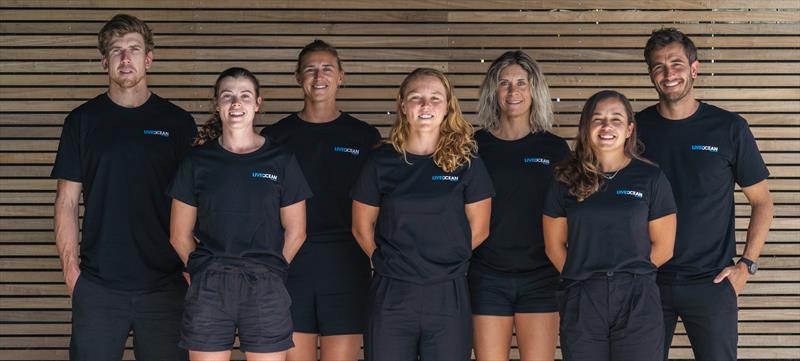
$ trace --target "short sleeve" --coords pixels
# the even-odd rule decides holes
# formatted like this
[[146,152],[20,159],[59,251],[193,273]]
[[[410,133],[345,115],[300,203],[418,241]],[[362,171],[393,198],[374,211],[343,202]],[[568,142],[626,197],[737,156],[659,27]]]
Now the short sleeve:
[[491,178],[482,160],[478,157],[473,157],[466,172],[467,172],[466,182],[464,192],[464,203],[467,204],[472,203],[493,197],[495,194]]
[[284,169],[284,179],[282,185],[282,189],[280,207],[285,207],[310,198],[313,194],[297,161],[294,155],[291,155]]
[[546,193],[543,208],[543,214],[554,218],[566,217],[565,202],[565,195],[566,191],[563,185],[553,178]]
[[735,181],[742,187],[747,187],[760,182],[769,176],[769,172],[764,162],[753,135],[746,121],[742,117],[737,117],[737,121],[735,125],[733,145],[734,144],[736,157],[733,166]]
[[672,190],[671,185],[663,172],[659,170],[657,179],[652,184],[651,197],[649,207],[648,220],[652,220],[660,218],[667,215],[676,213],[677,209]]
[[379,183],[378,171],[374,154],[372,154],[362,168],[360,174],[353,187],[351,194],[352,199],[365,204],[377,207],[380,206],[381,197]]
[[194,207],[198,206],[197,198],[195,188],[194,166],[191,158],[189,157],[182,160],[168,189],[168,196],[172,198]]
[[185,112],[185,119],[181,123],[181,127],[178,138],[176,140],[176,149],[177,159],[180,160],[184,159],[190,152],[194,141],[197,137],[197,127],[193,117],[189,114]]
[[52,178],[69,180],[76,182],[82,182],[80,143],[80,124],[79,117],[74,112],[69,114],[65,120],[61,135],[54,166],[51,173]]
[[373,149],[377,148],[382,140],[382,138],[379,131],[374,126],[370,126],[371,131],[370,144],[371,148]]
[[558,158],[554,161],[559,162],[568,157],[571,151],[571,150],[567,142],[563,138],[559,138],[560,140],[558,144],[558,155],[557,153]]

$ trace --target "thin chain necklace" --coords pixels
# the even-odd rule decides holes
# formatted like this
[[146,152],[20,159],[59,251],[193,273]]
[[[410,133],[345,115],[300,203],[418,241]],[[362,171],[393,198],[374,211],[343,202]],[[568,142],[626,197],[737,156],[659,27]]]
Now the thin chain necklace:
[[615,178],[619,172],[629,164],[630,160],[630,158],[626,163],[617,169],[613,174],[609,175],[603,172],[601,174],[602,177],[608,180],[611,180]]
[[604,173],[601,173],[601,176],[606,179],[609,180],[610,180],[614,179],[619,172],[622,168],[617,169],[612,175],[608,175]]

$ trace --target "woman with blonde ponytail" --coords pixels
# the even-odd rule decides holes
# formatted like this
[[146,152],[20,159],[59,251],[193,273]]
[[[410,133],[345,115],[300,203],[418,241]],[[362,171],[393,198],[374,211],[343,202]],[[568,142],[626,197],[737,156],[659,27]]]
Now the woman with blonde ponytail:
[[469,360],[471,352],[471,327],[469,299],[465,274],[472,250],[487,237],[493,190],[488,174],[481,160],[475,155],[476,149],[471,126],[463,117],[449,81],[443,73],[435,69],[419,68],[408,75],[402,83],[397,99],[397,118],[390,133],[388,143],[376,150],[367,162],[353,190],[353,233],[363,250],[371,257],[375,270],[370,289],[364,353],[366,360]]

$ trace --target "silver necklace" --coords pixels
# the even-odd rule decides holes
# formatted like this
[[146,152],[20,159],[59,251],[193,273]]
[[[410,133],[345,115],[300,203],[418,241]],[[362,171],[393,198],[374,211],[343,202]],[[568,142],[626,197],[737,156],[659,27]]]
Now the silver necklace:
[[606,179],[609,180],[610,180],[614,179],[621,170],[627,166],[630,162],[630,160],[628,160],[628,161],[616,170],[613,174],[609,175],[603,172],[601,172],[601,176]]
[[622,168],[622,167],[617,170],[611,175],[606,175],[605,173],[601,173],[601,176],[606,179],[609,180],[611,180],[615,178],[618,173],[619,173]]

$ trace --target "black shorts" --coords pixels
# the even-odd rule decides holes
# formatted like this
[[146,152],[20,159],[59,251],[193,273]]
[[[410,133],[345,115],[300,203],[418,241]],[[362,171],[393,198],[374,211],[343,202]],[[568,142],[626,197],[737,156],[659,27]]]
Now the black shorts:
[[517,313],[549,313],[558,311],[556,296],[559,282],[557,273],[543,275],[539,274],[519,276],[503,276],[474,267],[469,270],[468,278],[470,290],[472,315],[511,316]]
[[192,276],[190,286],[186,296],[179,347],[194,351],[212,352],[229,350],[233,347],[236,330],[239,330],[240,348],[242,352],[266,353],[284,351],[294,346],[292,339],[292,326],[290,312],[291,300],[286,290],[281,276],[264,265],[256,264],[247,261],[213,260],[206,268]]
[[287,283],[287,288],[292,299],[291,313],[295,332],[319,334],[325,336],[363,333],[365,325],[367,295],[371,271],[368,258],[354,239],[335,242],[312,242],[306,241],[290,265]]

